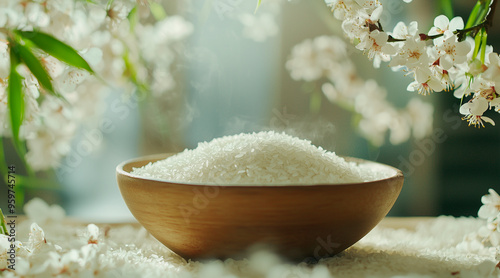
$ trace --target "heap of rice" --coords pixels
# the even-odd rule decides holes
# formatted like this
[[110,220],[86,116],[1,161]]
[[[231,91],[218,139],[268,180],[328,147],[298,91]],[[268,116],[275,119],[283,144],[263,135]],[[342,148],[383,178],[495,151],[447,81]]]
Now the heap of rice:
[[159,179],[176,182],[208,184],[257,185],[313,184],[362,182],[385,178],[395,174],[392,170],[369,167],[346,161],[334,153],[312,145],[310,141],[297,138],[286,134],[270,131],[248,134],[242,134],[218,138],[208,142],[199,143],[196,149],[184,151],[166,159],[152,163],[140,168],[134,168],[132,174],[143,177]]

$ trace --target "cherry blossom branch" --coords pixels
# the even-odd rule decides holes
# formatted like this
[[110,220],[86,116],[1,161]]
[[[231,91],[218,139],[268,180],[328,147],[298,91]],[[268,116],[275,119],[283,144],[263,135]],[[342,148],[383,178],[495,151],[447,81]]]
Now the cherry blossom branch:
[[[373,63],[375,68],[380,67],[381,62],[389,62],[388,66],[394,69],[402,69],[407,73],[412,74],[415,80],[408,85],[407,91],[416,92],[422,95],[427,95],[433,92],[448,91],[453,90],[453,95],[458,98],[471,97],[467,103],[461,104],[459,112],[464,115],[463,119],[471,125],[483,127],[485,122],[495,125],[492,119],[483,115],[488,110],[493,110],[500,113],[500,98],[495,87],[500,87],[500,57],[487,43],[487,31],[493,24],[494,13],[498,1],[490,0],[477,0],[466,25],[461,17],[450,18],[444,15],[437,16],[434,20],[434,25],[426,34],[418,30],[418,22],[414,21],[407,25],[403,22],[398,23],[391,34],[384,31],[380,23],[383,6],[379,1],[365,2],[338,0],[325,0],[335,18],[342,21],[342,28],[347,37],[354,43],[356,48],[364,52]],[[464,39],[469,36],[473,37],[472,42]],[[429,40],[435,41],[431,44],[425,42]]]
[[461,30],[456,30],[459,41],[461,41],[465,40],[465,38],[468,32],[473,32],[470,36],[475,37],[479,31],[483,28],[485,28],[486,33],[487,32],[489,28],[493,26],[493,20],[496,8],[497,3],[498,1],[493,0],[492,4],[490,8],[490,11],[483,22],[475,26]]
[[[464,41],[468,33],[472,32],[470,36],[475,37],[480,29],[485,28],[487,32],[489,28],[493,26],[493,21],[495,9],[498,1],[493,1],[490,8],[491,9],[484,21],[477,25],[452,32],[457,35],[459,41]],[[429,35],[424,33],[419,34],[421,41],[433,40],[440,37],[444,36],[444,34]],[[380,24],[368,23],[367,25],[371,31],[376,30],[383,31],[383,30]],[[387,42],[400,42],[408,40],[404,39],[395,38],[389,34]]]

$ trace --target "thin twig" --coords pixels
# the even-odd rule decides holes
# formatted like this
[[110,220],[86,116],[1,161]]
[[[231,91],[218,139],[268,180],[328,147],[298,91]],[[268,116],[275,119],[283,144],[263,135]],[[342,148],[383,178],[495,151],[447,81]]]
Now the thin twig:
[[[475,37],[478,31],[484,27],[487,32],[489,28],[493,26],[493,21],[496,5],[498,1],[493,0],[492,4],[489,8],[491,9],[484,21],[477,25],[467,28],[454,31],[453,33],[457,35],[459,41],[464,41],[468,33],[472,32],[470,36]],[[424,33],[419,34],[421,41],[433,40],[437,38],[442,37],[444,34],[429,35]],[[406,39],[402,39],[396,38],[389,36],[387,42],[400,42],[408,40]]]

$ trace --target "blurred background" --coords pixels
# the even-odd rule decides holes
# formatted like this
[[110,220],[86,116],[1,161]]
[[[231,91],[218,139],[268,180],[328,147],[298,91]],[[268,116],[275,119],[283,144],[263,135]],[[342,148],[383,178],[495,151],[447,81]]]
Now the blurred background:
[[[434,106],[433,132],[439,132],[442,140],[410,139],[394,146],[387,139],[382,146],[374,146],[353,126],[354,114],[329,101],[321,91],[321,84],[294,80],[285,66],[294,46],[306,40],[325,35],[335,35],[344,39],[339,22],[332,17],[323,0],[262,1],[262,5],[254,15],[256,1],[228,0],[193,0],[174,3],[161,2],[168,14],[180,14],[193,25],[193,32],[175,52],[177,59],[172,70],[177,86],[175,93],[160,97],[145,97],[138,101],[124,100],[120,91],[110,90],[106,97],[101,116],[112,128],[96,136],[91,129],[81,128],[71,146],[72,151],[62,163],[64,169],[38,175],[46,181],[40,184],[34,179],[26,189],[25,201],[37,196],[49,202],[62,205],[70,216],[87,221],[117,222],[134,220],[122,199],[115,180],[115,167],[124,160],[149,154],[181,151],[185,148],[195,148],[197,143],[225,135],[265,130],[285,131],[341,155],[357,157],[382,162],[399,168],[405,172],[405,184],[400,197],[389,215],[396,216],[435,216],[440,215],[475,216],[481,204],[480,200],[490,187],[499,190],[500,147],[495,147],[500,140],[498,127],[489,126],[479,129],[467,126],[458,111],[460,100],[453,97],[452,92],[444,92],[418,97]],[[394,72],[384,63],[376,70],[364,54],[347,43],[347,56],[353,61],[361,79],[375,79],[379,85],[387,90],[387,100],[397,107],[404,107],[415,94],[405,90],[412,79],[399,72]],[[390,31],[397,22],[417,20],[422,31],[432,28],[434,17],[441,13],[438,1],[422,0],[406,4],[399,0],[386,0],[381,21]],[[467,19],[475,1],[453,1],[455,14]],[[488,42],[497,50],[499,46],[497,25],[489,31]],[[21,165],[11,146],[6,144],[6,156],[10,164]],[[98,141],[90,151],[82,152],[82,143]],[[0,200],[1,209],[6,209],[6,197]],[[492,115],[493,120],[499,121],[498,115]],[[1,192],[6,192],[6,186],[2,184]],[[240,15],[249,13],[253,18]]]

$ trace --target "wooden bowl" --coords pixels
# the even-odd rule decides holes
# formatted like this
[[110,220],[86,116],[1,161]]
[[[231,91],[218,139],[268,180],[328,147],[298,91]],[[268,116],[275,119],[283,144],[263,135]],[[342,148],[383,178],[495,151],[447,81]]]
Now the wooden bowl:
[[164,154],[126,161],[117,166],[117,180],[122,195],[132,214],[153,236],[170,249],[186,259],[223,258],[241,258],[249,248],[257,244],[264,245],[291,260],[318,259],[339,253],[361,239],[385,217],[395,202],[401,190],[404,178],[401,170],[382,164],[348,157],[347,160],[371,164],[381,170],[390,171],[391,176],[385,179],[362,183],[276,186],[264,185],[260,186],[210,185],[180,183],[139,177],[130,174],[133,167],[140,167],[148,163],[166,158],[169,154]]

